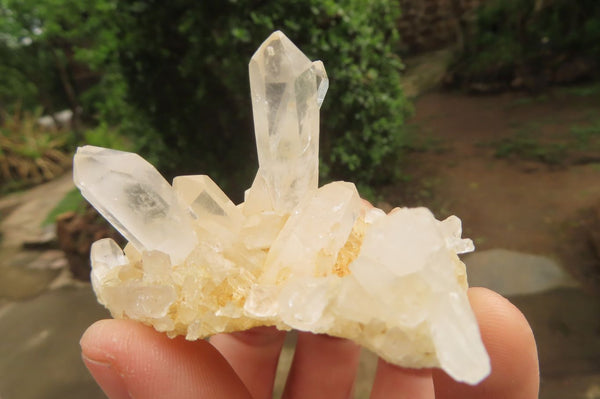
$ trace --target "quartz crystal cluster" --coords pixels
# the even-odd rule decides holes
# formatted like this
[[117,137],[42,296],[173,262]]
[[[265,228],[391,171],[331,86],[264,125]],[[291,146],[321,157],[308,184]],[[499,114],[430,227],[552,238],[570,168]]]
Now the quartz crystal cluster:
[[440,367],[457,380],[475,384],[489,374],[490,363],[466,294],[467,286],[465,267],[456,254],[473,251],[472,241],[461,237],[461,221],[455,216],[439,222],[427,208],[398,208],[387,214],[362,202],[353,183],[337,181],[318,188],[319,110],[329,83],[322,62],[311,62],[285,35],[276,31],[263,43],[251,59],[249,67],[259,170],[242,203],[236,206],[207,175],[179,176],[170,185],[150,164],[136,154],[89,146],[78,148],[74,163],[74,180],[86,199],[130,241],[123,250],[109,238],[94,242],[91,253],[93,286],[99,301],[109,309],[114,317],[136,319],[172,336],[182,335],[191,340],[268,324],[284,330],[296,329],[348,338],[364,346],[390,362],[407,367]]

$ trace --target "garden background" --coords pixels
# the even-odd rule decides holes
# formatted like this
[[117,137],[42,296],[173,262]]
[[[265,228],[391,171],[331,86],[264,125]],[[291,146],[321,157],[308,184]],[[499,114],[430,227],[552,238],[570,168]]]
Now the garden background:
[[[139,152],[169,178],[181,174],[209,174],[235,202],[240,202],[257,169],[250,102],[247,64],[255,49],[273,30],[283,30],[311,59],[323,59],[331,83],[321,111],[321,184],[336,178],[356,182],[362,195],[388,211],[394,206],[428,206],[440,219],[455,213],[463,220],[464,236],[473,238],[478,251],[465,257],[471,284],[487,286],[505,295],[525,313],[537,336],[541,367],[541,398],[600,398],[600,57],[600,4],[594,0],[343,0],[221,1],[98,0],[86,2],[72,0],[0,1],[0,338],[0,398],[103,397],[80,362],[77,341],[87,325],[107,314],[96,304],[89,283],[89,243],[103,236],[118,236],[85,203],[73,187],[70,171],[72,156],[77,146],[87,144]],[[372,356],[364,354],[356,397],[366,397],[374,366]],[[280,360],[283,371],[293,351],[293,334]]]

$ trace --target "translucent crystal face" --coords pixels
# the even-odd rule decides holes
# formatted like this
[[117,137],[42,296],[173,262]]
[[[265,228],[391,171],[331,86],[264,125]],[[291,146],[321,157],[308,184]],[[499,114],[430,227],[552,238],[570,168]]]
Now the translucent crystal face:
[[474,384],[490,373],[490,364],[467,298],[465,267],[456,254],[474,250],[472,241],[461,237],[461,221],[455,216],[439,222],[427,208],[395,209],[389,215],[362,202],[353,183],[334,182],[317,189],[319,109],[327,89],[327,77],[322,62],[310,62],[281,32],[275,32],[262,44],[250,62],[251,86],[257,145],[260,167],[251,188],[246,191],[245,202],[236,206],[208,176],[179,176],[171,187],[154,168],[138,155],[88,146],[79,149],[74,159],[75,181],[85,197],[131,242],[123,251],[110,239],[97,241],[92,248],[92,284],[100,302],[107,306],[115,317],[136,319],[172,336],[185,335],[190,341],[222,332],[243,330],[262,325],[273,325],[285,330],[298,329],[352,339],[390,362],[407,367],[441,367],[455,379]]
[[189,207],[195,219],[211,220],[216,223],[227,226],[232,229],[240,229],[243,217],[242,213],[233,203],[211,178],[205,175],[198,175],[196,176],[179,176],[174,179],[173,184],[173,188]]
[[316,191],[314,196],[306,197],[297,207],[271,245],[260,281],[267,284],[275,284],[284,280],[301,277],[324,276],[330,275],[334,269],[339,251],[345,244],[360,213],[361,205],[359,196],[354,185],[350,183],[340,182],[334,182],[322,187]]
[[74,181],[84,197],[129,241],[140,250],[160,250],[170,255],[175,263],[182,261],[196,245],[197,241],[192,226],[192,219],[188,211],[170,185],[154,167],[137,154],[89,146],[78,148],[74,161]]
[[275,32],[261,45],[251,59],[249,67],[255,131],[259,161],[259,173],[263,176],[276,211],[287,212],[294,208],[303,196],[317,188],[318,176],[319,109],[328,87],[328,81],[322,62],[311,62],[282,32]]

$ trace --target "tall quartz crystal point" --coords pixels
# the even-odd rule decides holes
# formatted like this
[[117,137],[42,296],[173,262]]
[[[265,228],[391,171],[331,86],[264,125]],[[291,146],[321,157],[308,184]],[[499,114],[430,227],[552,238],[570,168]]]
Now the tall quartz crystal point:
[[457,255],[474,250],[472,240],[462,238],[461,222],[455,215],[439,222],[426,208],[398,208],[387,214],[362,202],[353,183],[335,182],[317,188],[319,108],[327,90],[328,80],[322,62],[312,62],[280,32],[275,32],[261,45],[249,64],[256,138],[260,167],[251,188],[246,191],[245,202],[236,206],[207,175],[176,177],[172,188],[152,166],[135,154],[87,146],[79,149],[74,160],[74,180],[85,196],[130,242],[123,251],[112,239],[99,240],[92,246],[92,283],[99,301],[109,309],[114,317],[136,319],[172,336],[181,335],[192,341],[218,333],[238,331],[264,325],[286,330],[297,329],[347,338],[369,349],[387,361],[407,368],[439,367],[458,381],[476,384],[490,373],[490,363],[467,297],[466,268]]
[[282,32],[278,31],[272,34],[259,48],[250,60],[249,69],[255,131],[259,161],[259,173],[265,179],[275,210],[284,213],[290,212],[306,194],[317,189],[318,175],[319,109],[328,87],[328,80],[322,61],[311,62]]
[[154,167],[137,154],[89,146],[78,148],[74,161],[74,181],[84,197],[130,242],[140,250],[160,250],[169,255],[174,263],[182,262],[197,244],[190,214],[170,185]]

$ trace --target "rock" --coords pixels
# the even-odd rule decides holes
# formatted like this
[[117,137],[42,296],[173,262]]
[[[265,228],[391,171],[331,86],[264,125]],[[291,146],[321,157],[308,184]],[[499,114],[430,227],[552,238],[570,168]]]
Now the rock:
[[23,247],[26,249],[37,249],[41,250],[46,249],[53,249],[58,247],[58,244],[56,234],[56,229],[55,225],[51,224],[43,228],[39,236],[33,239],[23,242]]
[[44,129],[50,130],[59,128],[60,129],[66,129],[70,128],[73,120],[73,111],[69,109],[65,109],[52,115],[46,115],[39,118],[36,121],[39,126]]
[[576,282],[563,269],[557,261],[543,256],[502,249],[492,249],[467,255],[463,258],[467,266],[470,285],[489,288],[503,295],[508,296],[531,294],[543,292],[560,287],[571,287],[576,286]]
[[92,243],[100,239],[109,237],[119,242],[123,242],[123,238],[107,223],[103,220],[93,208],[88,206],[83,214],[79,214],[75,212],[67,212],[57,216],[56,221],[56,233],[58,245],[65,255],[67,259],[70,271],[76,279],[87,281],[90,277],[90,248]]

